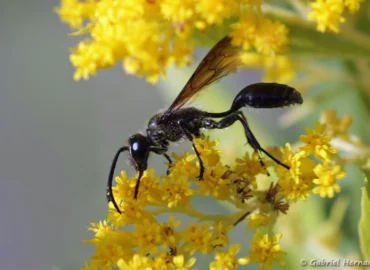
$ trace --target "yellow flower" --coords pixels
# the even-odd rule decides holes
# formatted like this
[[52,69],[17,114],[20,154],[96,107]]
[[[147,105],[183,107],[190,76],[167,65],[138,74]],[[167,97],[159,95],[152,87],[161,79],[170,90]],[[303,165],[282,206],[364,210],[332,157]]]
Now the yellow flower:
[[345,177],[346,173],[342,171],[341,172],[341,168],[338,164],[332,168],[331,164],[325,163],[322,165],[320,164],[315,167],[314,171],[316,175],[319,178],[313,179],[313,183],[320,186],[313,188],[313,193],[318,194],[322,197],[327,197],[331,198],[334,197],[334,192],[340,192],[340,187],[337,183],[337,179],[338,180],[344,177]]
[[[98,268],[94,266],[100,266],[108,268],[115,266],[116,262],[119,258],[130,258],[134,252],[128,247],[135,245],[136,240],[131,233],[127,232],[118,232],[114,231],[112,225],[108,225],[106,221],[97,224],[91,223],[92,227],[88,229],[95,233],[95,238],[92,240],[87,240],[83,242],[95,245],[95,254],[91,258],[91,262],[90,269]],[[126,245],[121,245],[122,241],[126,241]]]
[[143,203],[139,200],[133,200],[131,201],[123,202],[120,207],[121,211],[123,214],[118,213],[114,207],[112,203],[110,203],[109,208],[110,212],[108,215],[108,221],[112,222],[117,226],[122,226],[135,223],[138,219],[153,219],[153,217],[146,211]]
[[181,235],[182,237],[182,241],[187,244],[183,247],[185,251],[192,255],[196,252],[201,252],[207,254],[212,251],[213,247],[211,241],[213,236],[213,232],[209,228],[210,226],[208,222],[204,224],[195,224],[190,222],[189,226],[183,231]]
[[129,180],[127,179],[127,175],[125,171],[121,171],[120,175],[115,177],[115,180],[117,184],[114,188],[113,186],[113,192],[115,199],[119,206],[120,199],[121,200],[132,197],[131,198],[133,199],[132,191],[129,182],[134,181],[136,180]]
[[[243,5],[247,5],[249,11],[256,8],[256,13],[261,15],[260,6],[262,1],[228,0],[208,0],[196,1],[192,0],[156,1],[137,0],[117,1],[105,0],[80,2],[76,0],[61,0],[61,6],[56,11],[62,20],[78,30],[75,34],[89,34],[90,38],[81,41],[72,52],[70,59],[76,69],[74,80],[85,79],[96,74],[97,70],[110,67],[121,61],[123,67],[127,73],[145,77],[150,83],[156,83],[161,76],[165,77],[165,68],[173,64],[180,67],[190,63],[190,57],[194,49],[192,42],[188,39],[197,29],[203,32],[216,25],[221,25],[229,18],[242,16],[239,23],[235,24],[234,29],[231,35],[235,39],[234,43],[244,44],[244,49],[251,49],[249,42],[255,47],[257,51],[266,54],[272,54],[285,51],[287,43],[287,28],[279,22],[263,18],[258,25],[255,16],[250,11],[248,15],[244,10]],[[248,33],[245,29],[251,29]]]
[[[162,198],[163,194],[162,187],[159,182],[160,178],[159,176],[155,176],[155,169],[151,169],[148,171],[144,171],[140,184],[138,200],[134,200],[134,191],[137,183],[138,175],[137,173],[135,177],[128,179],[127,178],[126,172],[122,171],[119,177],[116,177],[117,186],[113,188],[113,193],[116,201],[119,206],[121,201],[123,202],[121,207],[126,209],[122,211],[128,211],[125,216],[129,217],[132,209],[134,215],[137,210],[139,214],[144,206],[150,202],[162,202]],[[117,218],[122,218],[122,215],[116,212],[114,208],[112,202],[109,207],[112,209],[113,213],[117,214]]]
[[180,233],[175,230],[181,225],[181,221],[180,220],[176,220],[176,216],[170,216],[168,220],[168,223],[165,223],[161,224],[161,230],[162,234],[164,237],[164,242],[169,248],[176,249],[180,241]]
[[[63,19],[73,27],[82,27],[82,21],[86,19],[88,27],[86,32],[91,34],[91,39],[82,40],[70,57],[72,63],[76,69],[74,77],[77,81],[81,78],[88,79],[90,75],[94,75],[98,69],[110,67],[121,61],[127,73],[145,77],[152,83],[156,82],[164,72],[164,68],[173,63],[180,65],[189,62],[189,57],[193,50],[192,46],[185,40],[184,31],[173,28],[170,21],[166,25],[160,22],[163,18],[160,5],[154,2],[142,0],[136,1],[131,0],[121,1],[103,0],[99,1],[89,1],[84,4],[74,1],[63,1],[61,7],[57,11]],[[176,33],[181,33],[178,37],[182,42],[177,42]],[[164,12],[167,10],[164,3]]]
[[126,247],[131,247],[136,245],[137,244],[137,240],[136,239],[133,235],[133,233],[125,231],[119,231],[115,230],[113,224],[108,224],[105,220],[104,222],[94,223],[92,223],[90,228],[89,229],[89,230],[94,232],[95,234],[94,239],[90,240],[86,240],[83,242],[91,244],[96,245],[103,243],[115,243],[115,244],[124,242]]
[[153,266],[153,260],[145,255],[135,254],[134,255],[132,258],[132,259],[127,262],[125,260],[121,259],[117,262],[118,268],[121,270],[131,269],[134,270],[151,270],[153,269],[152,264]]
[[217,164],[220,160],[220,151],[216,147],[219,143],[219,141],[215,140],[211,140],[209,136],[206,136],[204,139],[200,138],[195,139],[194,142],[196,146],[197,150],[202,158],[203,163],[206,165],[213,166]]
[[[305,201],[309,195],[310,189],[311,191],[313,184],[309,185],[309,184],[303,181],[296,182],[293,178],[289,177],[283,177],[279,179],[279,184],[281,188],[280,191],[282,195],[285,198],[289,201],[296,201],[300,199],[301,200]],[[311,180],[312,181],[313,177]]]
[[277,21],[273,21],[269,19],[265,18],[257,18],[255,14],[250,12],[241,17],[239,21],[231,26],[232,30],[229,35],[232,37],[232,43],[238,46],[242,45],[244,50],[247,51],[251,50],[253,46],[259,53],[265,55],[274,55],[274,54],[286,52],[288,44],[288,31],[287,27],[283,24]]
[[[139,200],[146,204],[147,203],[151,201],[155,201],[160,200],[161,196],[161,186],[159,182],[160,180],[160,176],[155,176],[155,169],[150,169],[144,172],[140,182],[140,187],[138,195]],[[132,178],[127,182],[129,182],[130,190],[126,197],[121,198],[122,200],[127,201],[128,201],[134,198],[134,191],[137,183],[138,175],[138,174],[133,178]]]
[[240,46],[242,45],[243,49],[247,51],[251,50],[252,47],[254,42],[255,34],[257,30],[257,20],[256,16],[252,13],[247,13],[247,14],[241,17],[239,21],[231,26],[232,30],[229,35],[232,37],[232,41],[233,45]]
[[170,253],[163,249],[163,250],[154,256],[152,255],[151,257],[153,258],[152,269],[173,269],[172,260],[172,256]]
[[194,0],[164,0],[160,2],[161,12],[165,18],[174,22],[181,23],[187,23],[195,14],[194,6],[196,1]]
[[95,234],[95,239],[89,242],[98,242],[106,237],[106,235],[111,234],[113,231],[113,226],[109,224],[105,221],[101,221],[98,223],[91,223],[91,228],[90,226],[89,230],[94,232]]
[[78,28],[82,27],[83,18],[84,19],[88,18],[93,15],[92,14],[94,10],[95,4],[96,3],[92,0],[87,1],[83,2],[79,2],[78,0],[61,0],[61,6],[60,8],[56,8],[56,11],[59,15],[62,21],[67,23],[71,25],[70,26],[74,28]]
[[163,237],[162,233],[161,226],[155,222],[147,219],[135,224],[135,230],[134,234],[138,241],[138,245],[139,251],[142,254],[153,254],[157,253],[158,249],[156,248],[159,246],[163,243]]
[[289,30],[285,25],[278,21],[271,21],[273,20],[263,18],[258,26],[258,31],[257,29],[254,44],[256,50],[264,55],[272,55],[280,53],[286,53],[288,46],[288,34]]
[[354,13],[360,9],[360,4],[364,1],[362,0],[345,0],[344,2],[345,6],[349,9],[350,13]]
[[314,153],[317,158],[328,162],[331,161],[331,154],[334,154],[338,151],[330,145],[331,137],[329,137],[325,134],[326,126],[327,125],[317,122],[314,129],[306,128],[307,135],[300,135],[300,139],[305,145],[301,147],[300,146],[300,150],[305,152],[307,156]]
[[[168,61],[170,63],[172,63],[179,67],[183,67],[191,63],[191,53],[192,53],[194,49],[194,45],[193,44],[189,42],[185,42],[181,40],[177,40],[173,42],[172,51]],[[184,34],[184,30],[180,30],[183,31],[179,34]]]
[[[90,33],[91,39],[82,40],[70,57],[72,64],[76,67],[75,80],[87,79],[99,69],[111,67],[121,60],[127,73],[146,77],[148,81],[155,83],[164,72],[164,68],[173,63],[180,66],[190,63],[190,56],[193,51],[193,46],[186,40],[196,27],[204,32],[209,26],[222,24],[224,20],[241,14],[240,0],[218,0],[214,1],[204,0],[197,2],[193,0],[179,1],[132,1],[112,2],[108,0],[80,2],[73,0],[64,0],[57,11],[62,20],[77,28],[83,27],[83,20],[87,21],[84,33]],[[257,24],[255,16],[250,12],[242,17],[233,27],[233,31],[229,34],[234,38],[234,44],[243,44],[244,50],[249,50],[253,44],[258,52],[269,55],[286,51],[287,45],[287,29],[282,23],[264,18]],[[254,6],[260,6],[260,1],[254,1],[247,4]]]
[[267,225],[269,221],[269,216],[263,213],[254,213],[250,215],[250,220],[249,218],[248,224],[251,230],[252,229],[256,229],[257,227]]
[[200,16],[200,18],[209,24],[209,25],[222,23],[223,20],[235,15],[239,12],[240,8],[239,1],[235,0],[204,0],[197,2],[196,9]]
[[230,187],[229,189],[230,180],[224,177],[225,173],[230,169],[220,164],[222,163],[217,163],[214,167],[205,171],[202,182],[201,180],[196,183],[200,186],[199,191],[200,195],[204,196],[208,196],[210,193],[214,197],[221,200],[227,200],[230,196]]
[[180,255],[173,257],[173,262],[176,270],[187,270],[195,264],[196,260],[195,258],[190,258],[186,264],[184,264],[185,262],[184,256],[183,255]]
[[90,266],[86,261],[84,267],[83,267],[79,270],[98,270],[98,268],[94,263],[90,263]]
[[214,230],[213,240],[211,241],[214,248],[217,247],[224,247],[228,245],[229,243],[229,241],[228,232],[232,230],[233,226],[229,225],[230,226],[225,225],[224,223],[220,221],[212,226],[213,232]]
[[199,174],[199,170],[194,162],[193,164],[192,161],[197,158],[195,154],[190,154],[190,153],[186,151],[184,155],[180,156],[175,153],[172,154],[172,156],[175,160],[174,164],[172,166],[171,164],[170,174],[171,176],[175,176],[174,178],[176,178],[176,176],[184,176],[188,177],[190,179],[195,179]]
[[213,270],[232,270],[237,269],[238,265],[245,265],[249,263],[250,259],[247,257],[240,258],[236,258],[236,254],[240,251],[241,247],[241,245],[239,244],[235,244],[230,246],[229,250],[226,252],[217,252],[215,256],[215,261],[214,261],[210,263],[210,269]]
[[85,41],[81,41],[78,46],[73,52],[70,57],[71,62],[77,69],[73,79],[78,80],[81,78],[88,79],[90,75],[95,75],[98,68],[105,68],[113,66],[115,61],[114,57],[114,53],[108,45],[93,42]]
[[[95,251],[84,269],[110,269],[116,267],[123,269],[190,269],[195,263],[195,259],[188,256],[201,254],[215,254],[215,260],[210,265],[210,269],[235,269],[240,265],[246,264],[251,260],[247,257],[235,258],[240,249],[240,244],[230,244],[229,232],[238,224],[242,217],[250,215],[249,225],[252,229],[264,225],[273,225],[276,210],[287,213],[289,205],[286,200],[294,201],[300,198],[304,200],[314,184],[321,185],[313,191],[330,195],[330,189],[336,190],[336,180],[344,176],[339,166],[334,167],[317,165],[309,159],[304,151],[294,152],[289,144],[278,153],[273,154],[289,167],[290,171],[270,161],[266,161],[266,166],[274,166],[278,180],[276,184],[271,183],[269,191],[258,190],[257,185],[252,185],[250,179],[257,174],[266,173],[262,168],[255,153],[251,157],[247,154],[242,158],[236,160],[235,171],[232,166],[226,166],[219,161],[219,151],[216,147],[217,143],[206,138],[204,141],[196,140],[207,163],[203,181],[193,180],[199,173],[199,167],[194,163],[195,155],[185,154],[181,156],[174,155],[176,160],[171,167],[171,173],[167,176],[157,177],[153,168],[144,172],[138,198],[133,200],[133,191],[137,182],[137,176],[129,179],[124,171],[116,178],[117,184],[113,191],[122,213],[118,213],[111,203],[109,207],[108,220],[92,225],[90,229],[95,235],[93,239],[84,241],[95,246]],[[285,254],[281,249],[279,244],[281,233],[274,237],[264,235],[258,230],[253,239],[250,252],[252,261],[260,263],[262,269],[270,269],[274,262],[284,263],[279,257]],[[192,202],[191,197],[197,193],[203,196],[211,194],[216,200],[223,200],[241,210],[237,213],[226,215],[213,215],[201,212]],[[171,215],[166,222],[158,222],[158,215],[173,212],[186,215],[199,220],[184,225],[184,229],[180,227],[181,222],[177,216]],[[223,247],[226,251],[221,251]]]
[[280,191],[283,196],[289,201],[295,201],[299,199],[305,200],[309,196],[309,192],[313,186],[312,182],[315,176],[313,172],[315,165],[314,161],[305,156],[305,152],[301,151],[295,154],[292,150],[290,144],[286,144],[285,149],[281,147],[281,152],[283,153],[282,160],[283,163],[291,167],[288,171],[280,166],[275,166],[275,170],[279,178],[278,183],[280,187]]
[[260,263],[260,269],[272,269],[272,263],[277,262],[280,264],[286,264],[283,260],[277,257],[287,254],[282,251],[279,242],[283,234],[276,234],[273,238],[267,234],[263,235],[261,231],[257,230],[252,240],[252,245],[251,250],[247,251],[251,254],[251,261],[255,262]]
[[348,129],[349,127],[352,123],[352,118],[348,115],[346,115],[341,118],[337,118],[336,116],[336,112],[333,108],[332,110],[328,110],[322,113],[320,121],[327,126],[325,133],[326,133],[328,137],[344,136],[347,137],[348,135]]
[[310,4],[313,10],[309,15],[309,18],[317,22],[317,30],[321,32],[325,32],[327,28],[328,28],[334,32],[339,33],[339,23],[343,23],[345,20],[342,15],[344,8],[344,0],[315,0],[315,2]]
[[275,81],[282,84],[290,82],[297,77],[297,71],[298,67],[290,58],[284,55],[278,55],[274,57],[270,57],[266,56],[264,58],[264,70],[263,81]]
[[167,206],[170,208],[175,207],[179,205],[184,205],[188,204],[190,199],[195,193],[191,188],[192,183],[187,176],[183,175],[177,175],[176,180],[172,177],[166,177],[161,187],[163,191],[162,200],[167,202]]
[[[249,180],[253,186],[254,185],[256,184],[256,176],[260,174],[268,175],[267,174],[268,172],[266,168],[261,165],[258,154],[255,151],[251,156],[247,151],[242,159],[238,158],[236,160],[237,165],[235,167],[235,173],[240,176]],[[267,167],[273,164],[270,160],[266,161],[265,158],[262,158],[263,161]]]

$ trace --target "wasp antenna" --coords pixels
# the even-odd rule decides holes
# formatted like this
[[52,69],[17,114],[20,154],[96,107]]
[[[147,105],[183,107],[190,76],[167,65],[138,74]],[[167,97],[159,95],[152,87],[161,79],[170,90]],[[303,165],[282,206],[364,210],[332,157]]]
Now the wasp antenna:
[[112,188],[113,182],[113,177],[115,170],[116,164],[120,154],[125,151],[128,151],[129,149],[129,148],[125,146],[120,148],[119,149],[115,155],[112,162],[109,174],[107,186],[107,198],[108,202],[112,202],[116,210],[121,214],[121,212],[116,202],[114,197]]

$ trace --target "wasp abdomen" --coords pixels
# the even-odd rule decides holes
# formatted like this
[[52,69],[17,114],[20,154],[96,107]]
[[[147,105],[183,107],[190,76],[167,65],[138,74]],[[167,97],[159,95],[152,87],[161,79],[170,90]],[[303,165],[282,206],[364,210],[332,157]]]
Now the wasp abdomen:
[[275,83],[256,83],[248,86],[241,90],[234,100],[232,106],[232,110],[235,111],[245,106],[248,106],[256,108],[274,108],[287,106],[295,104],[301,104],[303,100],[299,92],[293,88],[286,85]]

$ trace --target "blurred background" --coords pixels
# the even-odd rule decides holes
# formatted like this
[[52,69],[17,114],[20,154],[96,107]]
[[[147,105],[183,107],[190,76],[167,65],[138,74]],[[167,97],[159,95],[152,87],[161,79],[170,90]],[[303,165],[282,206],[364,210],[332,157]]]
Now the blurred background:
[[[105,218],[107,210],[105,191],[106,181],[111,161],[115,152],[125,141],[129,135],[144,127],[145,122],[149,116],[165,105],[156,88],[137,78],[125,76],[120,67],[103,72],[89,81],[73,82],[73,70],[69,62],[69,49],[76,43],[76,39],[66,36],[70,29],[61,23],[53,8],[60,4],[58,0],[39,0],[35,1],[0,1],[0,122],[1,126],[0,141],[0,209],[1,213],[0,232],[0,270],[39,269],[52,269],[53,266],[65,269],[79,269],[93,252],[92,246],[83,244],[81,240],[92,238],[87,229],[91,223]],[[127,167],[123,161],[121,167]]]
[[[0,270],[37,269],[79,269],[93,252],[93,247],[82,243],[82,239],[89,239],[93,236],[87,230],[91,222],[97,222],[106,217],[107,207],[105,192],[106,180],[113,155],[130,135],[144,128],[147,120],[160,109],[167,107],[189,77],[194,66],[181,71],[168,71],[169,80],[153,86],[138,78],[125,75],[120,66],[99,73],[88,81],[73,82],[73,69],[69,62],[69,49],[77,44],[77,38],[67,37],[70,29],[61,23],[53,8],[59,4],[59,0],[8,1],[0,0],[0,200],[0,266]],[[284,142],[297,140],[299,134],[304,134],[304,126],[313,126],[314,121],[318,119],[319,112],[312,113],[306,120],[284,131],[279,130],[277,118],[284,110],[274,111],[246,111],[251,118],[250,122],[263,145],[280,145]],[[243,87],[260,79],[258,71],[243,71],[224,80],[225,89],[234,89],[222,94],[221,86],[198,102],[203,108],[212,111],[218,111],[229,106],[236,93]],[[350,238],[347,248],[351,252],[357,249],[356,231],[358,212],[352,212],[346,224]],[[347,192],[351,202],[358,208],[362,178],[356,168],[348,173],[357,184],[353,184],[356,188]],[[214,137],[226,138],[221,143],[230,153],[244,145],[244,141],[237,145],[228,131],[222,131]],[[350,102],[360,97],[352,94],[328,101],[322,108],[340,107],[343,100]],[[152,157],[150,166],[159,166],[161,172],[166,171],[161,157]],[[198,50],[194,64],[198,63],[207,50]],[[128,170],[124,157],[117,167]],[[345,114],[362,108],[347,108]],[[361,124],[355,123],[356,130],[364,129]],[[315,197],[306,205],[315,205]],[[190,150],[190,145],[184,144],[183,149]],[[316,215],[308,210],[307,215]]]

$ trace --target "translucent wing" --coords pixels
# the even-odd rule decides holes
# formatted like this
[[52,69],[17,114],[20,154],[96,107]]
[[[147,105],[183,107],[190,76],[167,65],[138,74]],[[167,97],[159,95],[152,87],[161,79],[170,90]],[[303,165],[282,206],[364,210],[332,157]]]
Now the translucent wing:
[[241,49],[232,45],[230,37],[226,36],[213,47],[204,58],[182,90],[168,109],[163,115],[161,119],[163,120],[179,109],[195,95],[203,90],[207,86],[219,79],[228,75],[231,73],[235,72],[237,67],[242,65],[240,54]]

